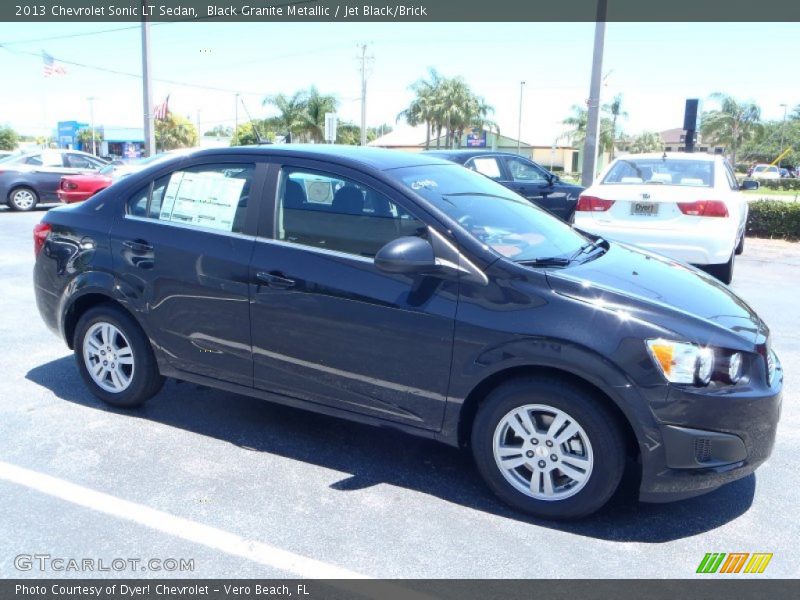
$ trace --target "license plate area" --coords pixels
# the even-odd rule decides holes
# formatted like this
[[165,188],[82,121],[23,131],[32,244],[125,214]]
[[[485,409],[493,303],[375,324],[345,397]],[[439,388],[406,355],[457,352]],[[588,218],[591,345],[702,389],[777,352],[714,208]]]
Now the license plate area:
[[650,217],[658,215],[659,207],[659,203],[647,202],[633,202],[631,205],[631,215],[636,216],[645,216]]

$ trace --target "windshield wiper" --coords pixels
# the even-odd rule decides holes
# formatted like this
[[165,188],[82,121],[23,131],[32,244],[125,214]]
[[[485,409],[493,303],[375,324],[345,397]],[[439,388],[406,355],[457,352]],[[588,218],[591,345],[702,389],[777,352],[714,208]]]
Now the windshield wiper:
[[525,266],[548,267],[560,267],[567,266],[572,262],[571,258],[561,256],[555,257],[544,257],[526,260],[514,261]]
[[569,261],[575,260],[584,253],[588,253],[598,248],[602,248],[604,244],[607,244],[606,240],[599,236],[597,239],[581,246],[581,248],[570,257]]

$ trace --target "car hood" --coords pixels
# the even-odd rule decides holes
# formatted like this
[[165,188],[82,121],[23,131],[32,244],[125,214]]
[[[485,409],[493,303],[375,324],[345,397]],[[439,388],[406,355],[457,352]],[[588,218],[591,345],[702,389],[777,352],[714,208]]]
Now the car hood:
[[548,270],[547,277],[550,287],[556,292],[640,319],[669,330],[697,343],[727,346],[742,344],[764,344],[769,334],[767,326],[747,304],[727,287],[709,275],[693,267],[621,243],[610,243],[609,248],[601,257],[560,270]]

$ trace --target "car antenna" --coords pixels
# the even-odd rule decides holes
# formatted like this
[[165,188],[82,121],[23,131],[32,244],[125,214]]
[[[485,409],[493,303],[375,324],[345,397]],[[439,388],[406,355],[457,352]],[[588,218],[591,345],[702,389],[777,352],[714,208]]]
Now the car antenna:
[[249,119],[258,145],[271,144],[271,142],[262,138],[247,108],[243,98],[240,98],[241,103],[248,118]]

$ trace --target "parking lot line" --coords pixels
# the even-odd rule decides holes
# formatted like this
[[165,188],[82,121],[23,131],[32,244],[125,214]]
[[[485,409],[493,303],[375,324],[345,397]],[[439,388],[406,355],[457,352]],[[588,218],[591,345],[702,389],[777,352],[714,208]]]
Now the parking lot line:
[[48,475],[0,461],[0,479],[19,485],[62,500],[119,518],[135,522],[146,527],[220,551],[306,578],[325,579],[364,579],[368,576],[294,553],[265,543],[247,539],[232,533],[94,490]]

